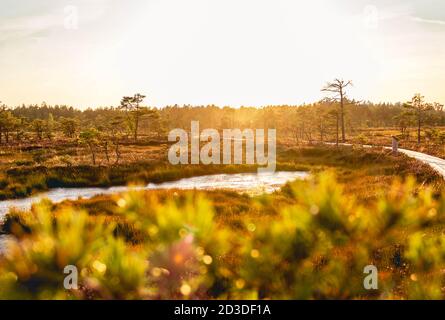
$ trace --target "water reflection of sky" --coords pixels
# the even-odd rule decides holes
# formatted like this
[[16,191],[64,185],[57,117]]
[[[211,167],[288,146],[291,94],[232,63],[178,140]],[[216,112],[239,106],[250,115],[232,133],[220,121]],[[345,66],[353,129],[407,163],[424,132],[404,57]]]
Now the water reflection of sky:
[[222,189],[243,192],[253,195],[264,193],[271,193],[277,190],[287,182],[298,179],[304,179],[309,174],[305,172],[275,172],[273,173],[257,173],[225,174],[211,175],[181,179],[177,181],[155,184],[151,183],[144,187],[113,187],[105,189],[103,188],[64,188],[54,189],[38,195],[23,199],[19,199],[0,201],[0,220],[12,208],[16,208],[22,210],[30,209],[32,204],[38,202],[42,199],[46,198],[55,203],[61,202],[65,200],[75,200],[79,198],[91,198],[95,196],[114,194],[124,192],[130,189],[143,190],[175,189],[188,190],[218,190]]

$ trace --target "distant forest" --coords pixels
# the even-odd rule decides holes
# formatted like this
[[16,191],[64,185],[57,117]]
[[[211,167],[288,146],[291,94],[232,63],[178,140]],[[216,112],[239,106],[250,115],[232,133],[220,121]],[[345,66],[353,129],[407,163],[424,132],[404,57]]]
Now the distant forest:
[[[123,137],[138,139],[138,136],[151,136],[165,139],[168,131],[174,128],[189,129],[191,120],[200,121],[201,128],[214,128],[218,129],[231,128],[277,128],[278,136],[310,141],[334,139],[339,129],[339,109],[337,103],[326,101],[306,105],[296,106],[287,105],[277,106],[231,108],[231,107],[177,105],[160,108],[142,107],[143,96],[142,95],[136,106],[128,101],[120,106],[81,110],[63,105],[25,105],[9,108],[4,105],[0,108],[0,143],[10,143],[28,139],[35,140],[51,139],[59,134],[68,138],[77,138],[83,131],[93,129],[101,132],[112,131],[114,135],[117,131]],[[415,128],[419,117],[402,103],[379,103],[346,101],[344,109],[345,129],[348,135],[367,128],[396,128],[402,133],[409,128]],[[422,126],[427,127],[445,126],[445,113],[441,105],[431,106],[427,112],[422,113]]]

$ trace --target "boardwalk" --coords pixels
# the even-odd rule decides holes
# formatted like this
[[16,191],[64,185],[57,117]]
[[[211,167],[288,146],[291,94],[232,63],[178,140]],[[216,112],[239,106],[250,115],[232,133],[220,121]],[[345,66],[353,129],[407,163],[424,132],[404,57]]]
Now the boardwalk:
[[[445,160],[440,158],[436,157],[423,153],[405,149],[398,148],[399,152],[424,163],[430,166],[436,171],[445,179]],[[353,146],[352,144],[346,143],[340,143],[340,145],[345,146]],[[368,145],[362,145],[362,147],[367,148],[371,148],[376,146]],[[392,150],[392,147],[385,147],[383,149]],[[331,145],[335,145],[335,143],[325,143]]]
[[[398,151],[412,158],[414,158],[430,166],[445,178],[445,160],[440,158],[429,155],[423,153],[405,149],[400,149],[399,147]],[[390,147],[386,147],[385,149],[391,149]]]

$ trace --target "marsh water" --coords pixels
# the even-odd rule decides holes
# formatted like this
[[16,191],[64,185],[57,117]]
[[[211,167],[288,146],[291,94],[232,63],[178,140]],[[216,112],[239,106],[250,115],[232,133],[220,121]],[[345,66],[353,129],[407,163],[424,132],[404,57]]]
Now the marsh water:
[[[47,192],[26,198],[10,200],[0,201],[0,223],[12,207],[21,210],[27,210],[31,208],[32,204],[40,202],[43,199],[48,199],[55,203],[59,203],[67,200],[88,199],[96,196],[103,195],[117,194],[131,190],[158,190],[167,189],[190,190],[229,190],[256,195],[264,193],[271,193],[278,190],[287,182],[299,179],[304,179],[308,176],[307,172],[296,171],[292,172],[256,173],[228,174],[222,174],[202,176],[187,178],[175,181],[156,184],[152,183],[145,186],[133,187],[124,186],[120,187],[100,188],[63,188],[53,189]],[[8,236],[0,236],[0,254],[4,249]]]
[[187,178],[175,181],[156,184],[151,183],[145,186],[135,187],[130,187],[124,186],[120,187],[100,188],[63,188],[53,189],[47,192],[43,193],[23,199],[19,199],[0,201],[0,222],[11,208],[26,210],[30,209],[33,204],[38,202],[45,198],[57,203],[67,200],[88,199],[100,195],[107,195],[121,193],[131,189],[136,190],[147,190],[170,189],[189,190],[193,189],[202,190],[231,190],[239,192],[244,192],[253,195],[264,193],[272,193],[288,182],[298,179],[303,179],[307,177],[309,173],[300,171],[288,172],[281,171],[272,173],[252,173],[230,174],[222,174],[202,176]]

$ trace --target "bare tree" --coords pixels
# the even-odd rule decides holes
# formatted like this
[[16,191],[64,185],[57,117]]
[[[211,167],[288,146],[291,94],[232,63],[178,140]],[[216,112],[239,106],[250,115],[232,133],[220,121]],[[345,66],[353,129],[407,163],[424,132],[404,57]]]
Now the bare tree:
[[345,81],[340,79],[336,79],[332,82],[327,83],[325,87],[320,91],[331,93],[335,95],[328,98],[332,101],[338,101],[340,104],[340,117],[342,137],[342,142],[344,143],[346,142],[345,129],[345,113],[344,109],[347,98],[346,88],[353,85],[351,81]]
[[123,133],[125,130],[125,120],[121,115],[110,118],[104,118],[101,122],[98,128],[100,135],[100,144],[103,148],[106,157],[107,163],[110,163],[110,147],[114,148],[114,152],[116,157],[114,164],[116,165],[119,163],[121,156],[120,146],[121,140],[124,135]]
[[115,165],[119,164],[120,159],[121,157],[120,142],[122,138],[123,134],[123,130],[122,128],[123,124],[123,120],[118,116],[118,117],[113,118],[111,123],[112,127],[111,133],[112,145],[113,143],[116,158],[114,163]]

